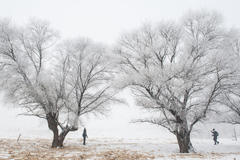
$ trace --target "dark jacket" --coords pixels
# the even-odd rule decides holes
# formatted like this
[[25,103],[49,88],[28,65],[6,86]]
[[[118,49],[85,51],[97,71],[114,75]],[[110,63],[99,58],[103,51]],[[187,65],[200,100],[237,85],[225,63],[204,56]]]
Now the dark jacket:
[[87,134],[84,132],[82,135],[82,137],[87,137]]
[[84,138],[88,137],[86,131],[86,129],[84,129],[82,136]]
[[216,137],[217,139],[218,133],[217,131],[210,131],[214,134],[212,135],[215,139]]

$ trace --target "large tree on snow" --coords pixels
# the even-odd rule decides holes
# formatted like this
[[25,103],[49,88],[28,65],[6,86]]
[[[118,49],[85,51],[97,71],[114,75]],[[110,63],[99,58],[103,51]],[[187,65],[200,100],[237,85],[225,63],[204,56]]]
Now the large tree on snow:
[[[108,56],[106,46],[96,43],[91,40],[87,38],[79,38],[65,41],[59,44],[57,51],[55,54],[56,63],[54,68],[55,70],[54,74],[56,81],[56,89],[60,98],[56,105],[63,108],[62,110],[64,114],[62,119],[66,121],[65,126],[54,123],[53,128],[57,132],[57,126],[59,126],[63,129],[60,135],[60,138],[64,139],[67,133],[73,130],[77,130],[78,126],[79,118],[83,117],[81,115],[92,114],[95,116],[102,115],[106,115],[109,109],[108,104],[111,102],[121,102],[113,97],[118,91],[113,90],[111,86],[112,85],[113,73],[111,61],[111,57]],[[58,116],[53,115],[56,123],[58,120]]]
[[[79,118],[85,114],[92,113],[96,115],[101,114],[105,114],[107,109],[107,103],[113,99],[113,93],[109,83],[112,77],[110,70],[110,62],[106,56],[107,50],[103,45],[97,44],[88,39],[76,39],[63,42],[57,46],[55,46],[58,39],[58,33],[50,27],[48,22],[40,20],[31,20],[27,26],[22,28],[15,26],[9,19],[4,19],[0,21],[0,83],[1,89],[4,93],[5,99],[8,103],[12,103],[22,108],[24,112],[21,114],[27,116],[34,116],[46,119],[48,124],[49,129],[53,131],[53,138],[52,147],[61,147],[66,136],[69,132],[78,130],[78,126]],[[57,48],[54,52],[53,45]],[[60,127],[61,133],[58,132]]]
[[236,74],[229,64],[232,59],[230,46],[232,33],[223,29],[222,24],[222,17],[217,12],[202,10],[197,12],[190,11],[186,14],[178,21],[165,21],[155,24],[147,23],[137,29],[123,33],[119,39],[115,49],[118,58],[119,70],[120,74],[119,81],[121,87],[130,87],[136,100],[136,104],[144,110],[149,111],[151,117],[144,117],[134,120],[134,122],[146,122],[159,125],[166,128],[176,136],[181,153],[189,153],[193,148],[190,138],[191,131],[196,123],[203,120],[210,114],[218,110],[218,106],[220,97],[230,90],[228,89],[234,86],[234,81],[230,79]]
[[230,66],[231,64],[232,70],[236,71],[235,72],[235,76],[233,76],[232,75],[231,80],[235,82],[231,84],[233,84],[232,87],[229,88],[228,92],[227,92],[223,95],[222,96],[220,100],[223,107],[221,116],[218,116],[216,119],[217,122],[227,123],[234,124],[240,124],[240,108],[239,104],[240,100],[240,83],[239,79],[240,73],[240,36],[239,31],[236,30],[232,32],[233,36],[232,35],[231,43],[228,50],[232,52],[229,53],[232,53],[234,58],[229,65]]

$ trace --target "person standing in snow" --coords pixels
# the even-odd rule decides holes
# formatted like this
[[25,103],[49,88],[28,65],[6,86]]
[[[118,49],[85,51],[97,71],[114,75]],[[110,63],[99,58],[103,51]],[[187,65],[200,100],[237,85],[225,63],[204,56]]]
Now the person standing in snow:
[[88,138],[86,131],[86,128],[84,128],[82,136],[83,138],[83,145],[87,144],[86,143],[86,138]]
[[217,140],[218,135],[219,135],[217,131],[216,132],[214,128],[213,131],[210,131],[213,133],[212,137],[213,135],[214,145],[219,144],[219,142]]

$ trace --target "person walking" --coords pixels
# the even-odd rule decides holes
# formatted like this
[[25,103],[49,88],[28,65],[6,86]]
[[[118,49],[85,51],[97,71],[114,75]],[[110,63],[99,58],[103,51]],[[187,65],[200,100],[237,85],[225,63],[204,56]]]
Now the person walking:
[[213,131],[210,131],[213,133],[212,137],[213,135],[214,145],[219,144],[218,140],[217,142],[217,137],[220,135],[218,133],[214,128]]
[[82,136],[83,138],[83,145],[87,144],[86,143],[86,138],[88,138],[86,131],[86,128],[84,128]]

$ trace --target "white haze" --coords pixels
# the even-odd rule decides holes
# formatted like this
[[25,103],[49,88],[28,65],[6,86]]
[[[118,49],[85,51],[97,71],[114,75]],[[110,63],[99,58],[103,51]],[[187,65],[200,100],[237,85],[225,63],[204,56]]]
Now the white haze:
[[[29,18],[34,17],[48,20],[55,29],[58,29],[63,38],[70,38],[80,36],[88,37],[96,41],[103,42],[109,44],[113,44],[119,34],[124,30],[139,27],[144,21],[157,21],[165,19],[176,19],[189,9],[200,9],[198,8],[215,9],[222,13],[225,19],[224,21],[227,26],[240,27],[239,11],[240,1],[238,0],[172,0],[167,1],[163,0],[101,0],[71,0],[67,1],[63,0],[7,0],[1,0],[0,11],[1,18],[7,17],[11,17],[13,21],[21,25],[26,23]],[[141,139],[150,138],[166,139],[171,138],[176,142],[176,138],[167,130],[158,126],[147,124],[135,124],[129,123],[132,118],[137,118],[141,115],[139,110],[135,105],[132,97],[123,93],[124,98],[128,101],[128,105],[113,105],[112,110],[108,118],[102,117],[99,119],[92,117],[83,117],[81,126],[78,131],[69,133],[66,138],[81,138],[83,127],[87,128],[89,138],[113,137],[114,138],[137,138]],[[41,138],[52,138],[52,133],[48,128],[46,120],[35,117],[16,116],[21,113],[21,109],[17,109],[6,106],[0,97],[0,138],[16,138],[21,134],[22,138],[34,137]],[[234,138],[234,129],[240,138],[240,125],[220,124],[210,123],[208,122],[204,124],[197,124],[192,132],[193,146],[197,143],[196,139],[201,139],[207,143],[212,141],[212,137],[210,131],[213,127],[220,133],[220,143],[222,138],[227,138],[225,143]]]

